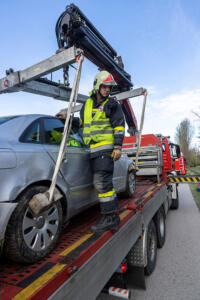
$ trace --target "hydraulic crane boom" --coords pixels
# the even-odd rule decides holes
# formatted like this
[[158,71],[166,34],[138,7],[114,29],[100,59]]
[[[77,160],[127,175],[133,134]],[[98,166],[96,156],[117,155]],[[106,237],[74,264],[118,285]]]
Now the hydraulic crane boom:
[[[133,85],[131,81],[131,76],[123,69],[123,65],[121,57],[117,56],[117,52],[113,48],[106,40],[82,12],[78,7],[71,3],[61,15],[58,20],[56,26],[56,32],[57,40],[59,48],[69,48],[73,46],[77,47],[83,50],[85,56],[92,62],[100,68],[98,69],[106,70],[112,74],[114,78],[117,83],[117,90],[114,90],[113,94],[117,93],[131,90]],[[132,108],[128,99],[123,99],[122,107],[129,129],[130,135],[134,135],[138,130],[137,126],[137,122]]]
[[117,53],[107,41],[103,37],[99,32],[77,6],[71,3],[61,15],[58,20],[56,26],[56,34],[59,48],[69,48],[72,46],[82,49],[84,52],[84,56],[86,57],[101,69],[105,69],[111,73],[114,77],[118,85],[119,92],[130,89],[133,85],[131,81],[131,76],[123,70],[122,66],[120,63],[119,57],[117,57]]

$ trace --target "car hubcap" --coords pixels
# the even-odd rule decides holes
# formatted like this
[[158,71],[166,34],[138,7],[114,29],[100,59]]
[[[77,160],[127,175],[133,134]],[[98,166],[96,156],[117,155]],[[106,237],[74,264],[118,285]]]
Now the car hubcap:
[[35,222],[36,226],[37,229],[41,229],[44,225],[45,224],[45,220],[43,216],[38,216],[40,217],[36,218]]
[[27,208],[23,220],[22,228],[24,240],[27,246],[31,249],[35,251],[39,251],[44,250],[49,246],[54,239],[58,229],[59,223],[58,207],[54,204],[53,206],[49,208],[38,216],[39,217],[34,217],[30,209],[31,208]]

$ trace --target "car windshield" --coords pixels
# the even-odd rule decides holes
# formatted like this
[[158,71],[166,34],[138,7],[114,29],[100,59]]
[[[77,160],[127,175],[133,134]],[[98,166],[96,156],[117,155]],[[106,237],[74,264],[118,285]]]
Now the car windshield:
[[0,117],[0,125],[2,125],[4,123],[17,117],[18,116],[11,116],[9,117]]

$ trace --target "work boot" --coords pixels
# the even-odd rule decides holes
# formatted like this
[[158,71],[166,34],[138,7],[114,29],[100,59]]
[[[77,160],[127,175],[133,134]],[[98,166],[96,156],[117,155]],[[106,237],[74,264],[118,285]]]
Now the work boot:
[[103,214],[99,219],[96,224],[91,227],[92,232],[97,233],[102,233],[108,230],[112,230],[116,231],[118,230],[118,226],[120,223],[120,219],[119,214],[113,213],[111,214]]

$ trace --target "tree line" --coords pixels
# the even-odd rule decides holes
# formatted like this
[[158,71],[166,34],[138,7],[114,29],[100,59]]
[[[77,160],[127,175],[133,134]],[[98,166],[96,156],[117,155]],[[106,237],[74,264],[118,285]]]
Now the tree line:
[[[186,161],[186,165],[189,167],[194,167],[198,165],[200,165],[200,148],[197,146],[192,146],[192,139],[194,135],[194,129],[189,119],[186,118],[177,126],[175,136],[176,141],[180,146],[181,151],[184,155]],[[200,122],[200,113],[194,112],[193,112],[196,117],[197,117],[199,122]],[[198,135],[198,138],[200,142],[200,135]]]

